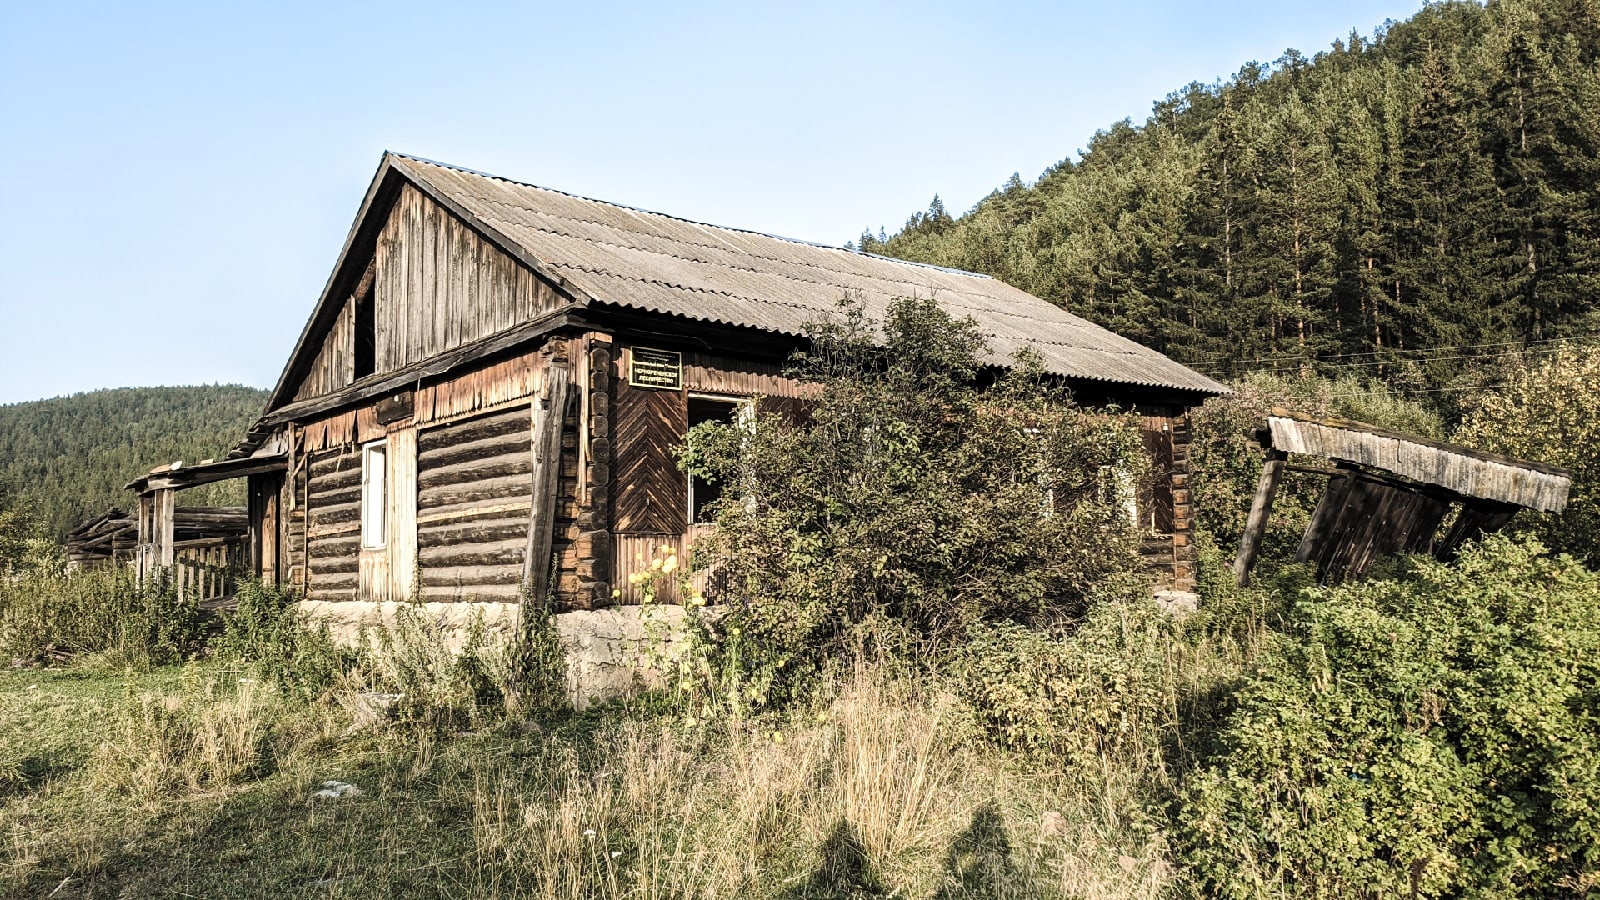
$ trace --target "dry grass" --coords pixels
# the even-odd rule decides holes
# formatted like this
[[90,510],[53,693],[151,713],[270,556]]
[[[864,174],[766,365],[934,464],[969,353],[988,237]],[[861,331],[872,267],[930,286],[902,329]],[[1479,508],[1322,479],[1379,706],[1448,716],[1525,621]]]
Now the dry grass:
[[[115,896],[183,892],[203,896],[436,896],[592,898],[901,896],[906,897],[1155,897],[1169,881],[1162,835],[1141,823],[1139,786],[1131,775],[1042,771],[977,739],[968,710],[942,691],[880,667],[860,666],[839,678],[821,701],[778,717],[700,722],[617,708],[542,728],[508,722],[497,728],[460,734],[403,722],[362,723],[354,700],[331,696],[309,707],[289,702],[264,685],[214,673],[190,674],[156,692],[131,692],[106,716],[108,738],[77,767],[15,797],[0,797],[0,827],[8,854],[0,895]],[[363,787],[362,797],[328,803],[308,802],[309,791],[328,777],[347,777]]]
[[1138,897],[1158,895],[1167,877],[1160,836],[1130,827],[1132,794],[1127,785],[1085,782],[1069,773],[1033,774],[972,738],[968,717],[954,700],[878,670],[859,668],[842,682],[832,700],[777,721],[721,722],[688,731],[657,720],[621,720],[595,735],[604,752],[589,761],[555,749],[545,778],[532,785],[496,771],[481,772],[474,787],[474,835],[480,881],[473,892],[483,896],[642,897],[836,896],[877,889],[905,896]]

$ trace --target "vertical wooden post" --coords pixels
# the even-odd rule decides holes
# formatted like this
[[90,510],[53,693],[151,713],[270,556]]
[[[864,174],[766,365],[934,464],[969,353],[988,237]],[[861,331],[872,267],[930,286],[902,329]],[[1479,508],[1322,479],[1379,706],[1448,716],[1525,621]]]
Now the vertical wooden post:
[[141,494],[139,498],[139,507],[137,523],[137,535],[135,553],[136,581],[142,586],[153,565],[151,550],[154,541],[153,530],[153,499],[147,494]]
[[567,359],[563,355],[551,358],[545,370],[543,394],[532,403],[533,465],[532,502],[522,582],[530,600],[539,603],[547,603],[551,586],[550,569],[553,549],[556,509],[560,484],[561,444],[563,426],[568,404],[570,377]]
[[154,504],[157,517],[155,531],[157,565],[162,568],[169,568],[174,564],[175,554],[174,542],[175,492],[172,488],[162,488],[155,493]]
[[388,572],[387,599],[400,602],[410,600],[419,585],[415,584],[418,545],[417,522],[417,474],[418,470],[417,431],[416,426],[408,424],[389,430],[387,452],[389,504],[386,549],[388,556]]
[[1248,585],[1250,570],[1253,566],[1259,553],[1260,545],[1284,468],[1287,454],[1282,450],[1269,449],[1250,513],[1242,536],[1239,551],[1233,565],[1233,570],[1238,586]]

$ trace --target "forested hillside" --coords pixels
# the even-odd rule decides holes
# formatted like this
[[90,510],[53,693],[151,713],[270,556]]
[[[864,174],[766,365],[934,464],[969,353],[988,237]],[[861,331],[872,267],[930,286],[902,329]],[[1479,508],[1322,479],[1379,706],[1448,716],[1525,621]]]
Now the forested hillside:
[[1600,332],[1600,4],[1592,0],[1499,0],[1435,4],[1367,39],[1355,33],[1311,59],[1291,51],[1269,66],[1250,63],[1222,84],[1191,84],[1159,102],[1142,127],[1124,121],[1097,135],[1079,157],[1054,165],[1030,186],[1016,177],[958,219],[936,202],[893,236],[861,236],[863,250],[991,274],[1224,378],[1247,369],[1339,366],[1448,401],[1482,383],[1505,353],[1548,350],[1552,339]]
[[[154,466],[178,460],[190,462],[226,455],[265,406],[267,392],[236,385],[109,389],[59,398],[0,406],[0,484],[21,497],[52,532],[60,535],[88,516],[102,513],[109,505],[127,509],[133,499],[123,486]],[[243,504],[242,486],[225,483],[186,491],[180,501],[184,505]]]

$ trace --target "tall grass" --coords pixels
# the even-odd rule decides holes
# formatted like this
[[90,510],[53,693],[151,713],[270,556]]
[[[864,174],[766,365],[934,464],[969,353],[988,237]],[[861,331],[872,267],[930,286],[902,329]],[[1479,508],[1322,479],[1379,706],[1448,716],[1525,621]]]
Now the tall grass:
[[109,666],[145,668],[179,660],[202,649],[208,616],[192,601],[181,600],[165,579],[137,584],[132,573],[120,565],[65,573],[36,569],[0,578],[0,659],[6,662],[35,662],[93,655]]

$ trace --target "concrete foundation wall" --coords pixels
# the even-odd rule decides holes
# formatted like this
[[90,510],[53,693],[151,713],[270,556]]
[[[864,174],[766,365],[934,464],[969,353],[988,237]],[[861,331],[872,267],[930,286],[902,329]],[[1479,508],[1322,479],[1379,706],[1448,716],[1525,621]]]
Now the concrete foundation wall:
[[[667,666],[684,650],[688,623],[685,608],[671,605],[613,607],[555,614],[555,626],[566,655],[569,699],[579,708],[662,685]],[[419,604],[431,624],[439,626],[447,648],[459,652],[475,622],[480,622],[490,645],[503,645],[515,637],[520,620],[521,604],[490,602],[441,602]],[[372,630],[395,625],[397,609],[406,604],[395,602],[301,601],[298,606],[307,623],[326,626],[336,641],[347,646],[359,646],[365,633],[370,646]]]

